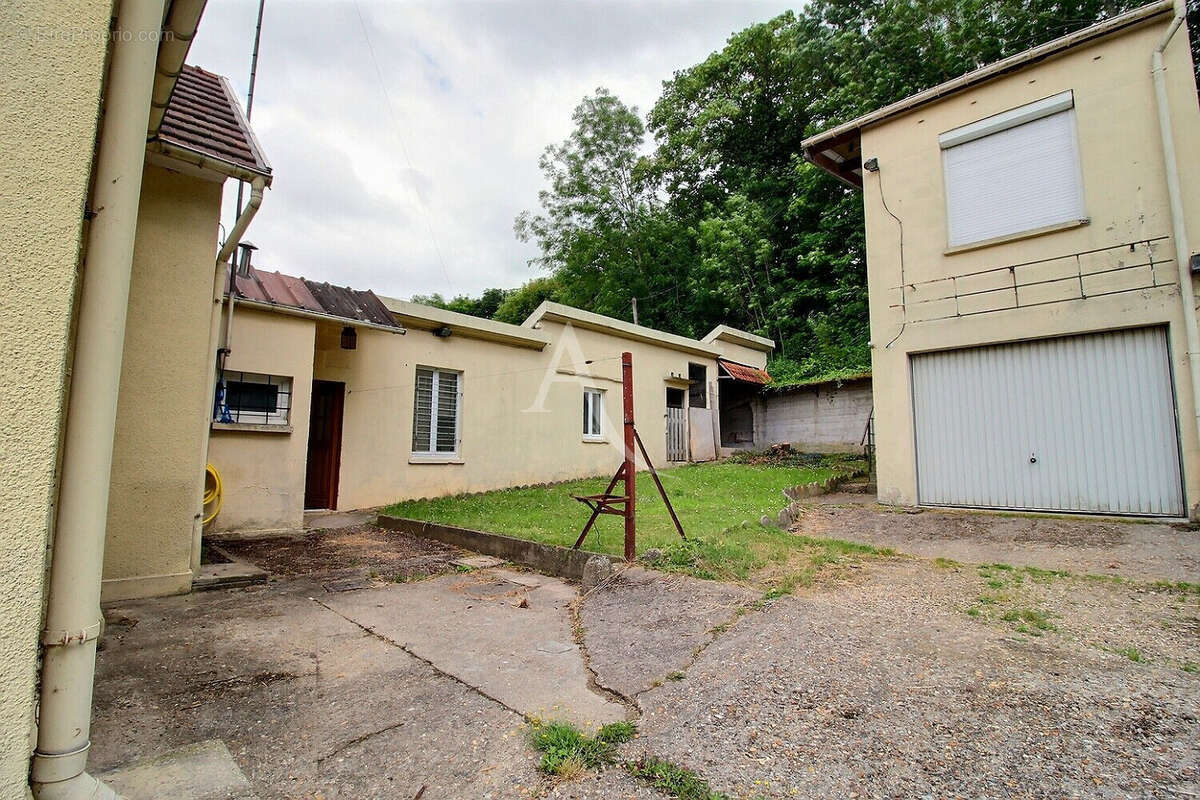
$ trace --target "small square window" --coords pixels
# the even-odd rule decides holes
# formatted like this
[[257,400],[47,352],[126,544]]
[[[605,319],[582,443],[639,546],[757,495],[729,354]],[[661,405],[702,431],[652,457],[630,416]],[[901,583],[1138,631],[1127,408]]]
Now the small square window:
[[585,389],[583,395],[583,438],[593,440],[600,440],[603,436],[603,391],[595,389]]
[[218,379],[215,396],[214,411],[214,421],[220,423],[271,425],[285,426],[289,424],[293,380],[289,377],[226,370]]

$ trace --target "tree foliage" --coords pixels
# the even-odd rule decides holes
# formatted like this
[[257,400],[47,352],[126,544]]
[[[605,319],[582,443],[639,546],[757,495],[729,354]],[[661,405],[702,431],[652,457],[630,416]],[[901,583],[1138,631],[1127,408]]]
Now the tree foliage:
[[[807,136],[987,64],[1136,6],[1136,0],[810,0],[799,13],[788,12],[734,34],[724,47],[700,63],[674,73],[643,123],[637,112],[603,88],[584,100],[574,111],[575,130],[565,142],[548,147],[539,162],[548,186],[540,195],[541,213],[524,212],[515,222],[516,235],[539,246],[538,264],[553,275],[553,286],[539,285],[526,293],[631,320],[631,299],[638,298],[641,323],[696,337],[722,321],[773,338],[780,358],[774,369],[795,379],[870,369],[862,197],[801,159],[800,141]],[[508,299],[497,307],[515,321]]]

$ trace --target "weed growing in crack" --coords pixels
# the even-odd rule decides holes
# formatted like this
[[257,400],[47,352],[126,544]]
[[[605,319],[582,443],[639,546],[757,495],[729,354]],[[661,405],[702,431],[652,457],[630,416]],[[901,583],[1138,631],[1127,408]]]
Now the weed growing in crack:
[[615,746],[628,741],[637,733],[635,723],[621,721],[603,726],[594,737],[588,737],[568,722],[537,722],[533,724],[531,735],[531,745],[543,754],[538,767],[542,772],[567,780],[579,778],[587,771],[615,762]]
[[707,782],[691,771],[664,760],[649,756],[645,756],[635,762],[628,762],[624,765],[630,773],[656,789],[680,800],[729,800],[727,796],[713,790]]
[[671,672],[666,675],[666,679],[672,681],[681,681],[685,679],[686,673],[682,671],[677,670]]
[[601,727],[597,733],[595,738],[600,741],[615,745],[624,743],[633,739],[637,731],[637,727],[635,723],[627,721],[620,721],[607,724]]

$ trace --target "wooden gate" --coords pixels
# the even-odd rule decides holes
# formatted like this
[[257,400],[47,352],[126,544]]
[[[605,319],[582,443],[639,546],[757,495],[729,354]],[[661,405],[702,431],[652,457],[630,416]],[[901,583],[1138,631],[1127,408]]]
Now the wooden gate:
[[688,460],[685,414],[685,409],[681,407],[675,407],[667,406],[666,440],[667,460],[673,462],[683,462]]

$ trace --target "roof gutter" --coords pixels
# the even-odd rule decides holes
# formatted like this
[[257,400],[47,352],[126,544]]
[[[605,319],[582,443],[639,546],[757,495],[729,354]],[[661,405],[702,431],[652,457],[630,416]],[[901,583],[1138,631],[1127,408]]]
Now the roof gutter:
[[256,171],[235,163],[195,149],[159,138],[151,143],[150,147],[165,155],[193,165],[201,169],[208,169],[225,176],[252,183],[256,180],[263,180],[265,185],[271,185],[272,173]]
[[171,0],[169,10],[163,24],[152,93],[151,108],[146,139],[152,139],[158,133],[175,87],[176,81],[182,69],[192,42],[196,34],[207,0]]
[[397,326],[393,327],[371,322],[298,308],[281,304],[241,298],[236,303],[247,307],[260,309],[297,317],[336,323],[342,325],[382,331],[400,335],[406,334],[407,330],[403,327]]
[[[1191,402],[1197,436],[1200,436],[1200,328],[1198,324],[1193,279],[1190,267],[1191,250],[1188,241],[1175,144],[1173,135],[1169,97],[1166,85],[1166,70],[1164,62],[1164,52],[1185,21],[1187,12],[1185,0],[1174,0],[1175,15],[1159,44],[1152,53],[1151,71],[1155,92],[1158,123],[1162,146],[1176,260],[1180,285],[1180,296],[1185,325],[1191,386]],[[1198,503],[1191,515],[1194,520],[1200,508]]]
[[156,35],[163,25],[164,0],[122,0],[118,14],[118,34],[113,41],[103,117],[100,126],[89,206],[97,212],[87,232],[62,457],[61,474],[45,616],[37,741],[30,774],[33,796],[41,800],[113,800],[119,796],[85,771],[90,747],[91,708],[97,643],[103,626],[100,601],[114,439],[131,276],[145,154],[145,135],[158,52]]

